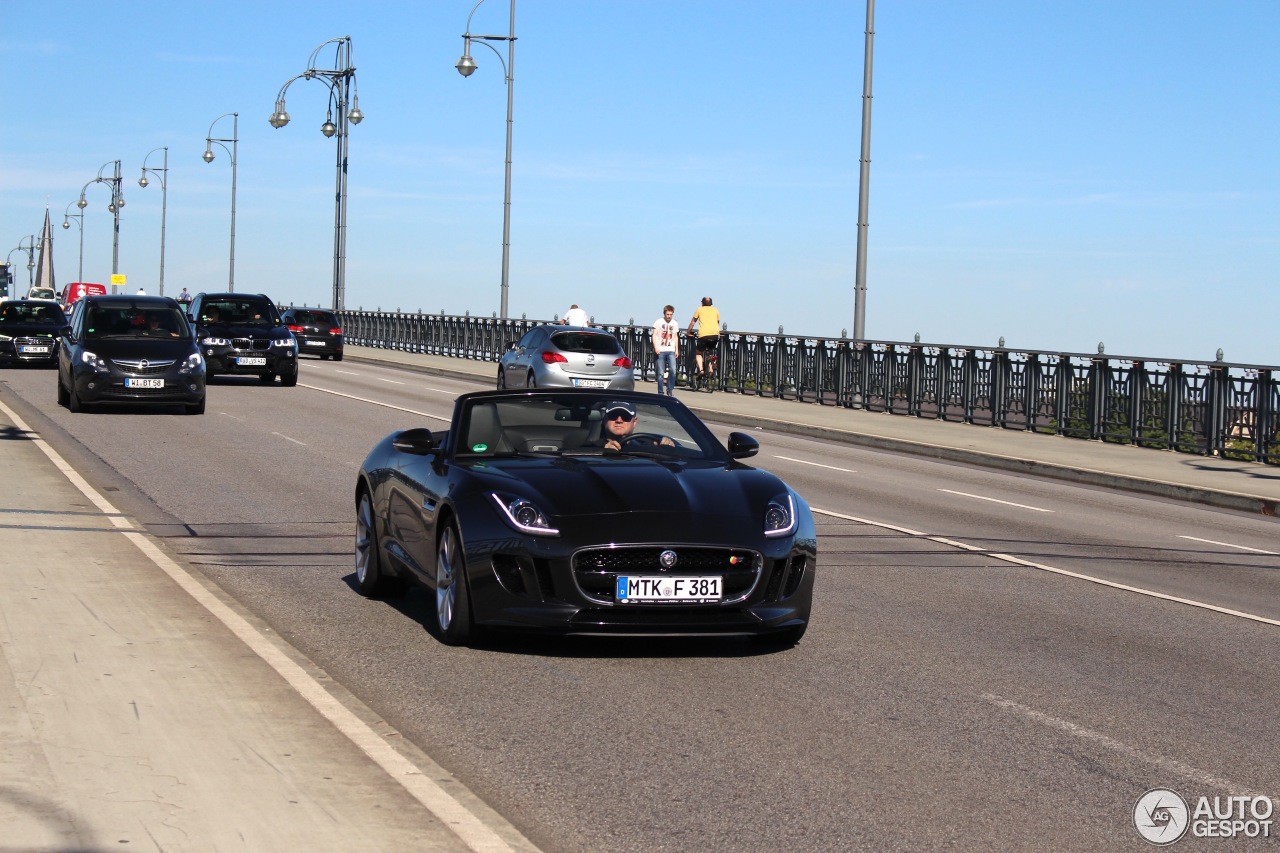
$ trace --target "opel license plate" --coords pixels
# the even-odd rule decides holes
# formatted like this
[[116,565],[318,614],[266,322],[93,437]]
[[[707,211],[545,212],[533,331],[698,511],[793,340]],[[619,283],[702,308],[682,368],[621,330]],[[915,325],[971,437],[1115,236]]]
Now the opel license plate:
[[237,365],[244,366],[266,366],[266,357],[242,357],[244,356],[235,358]]
[[160,389],[164,387],[164,378],[125,378],[125,388]]
[[601,389],[608,388],[609,384],[608,380],[575,378],[573,382],[576,387]]
[[693,576],[675,577],[653,576],[629,576],[621,575],[617,577],[616,599],[618,603],[707,602],[718,602],[722,596],[722,578],[718,576]]

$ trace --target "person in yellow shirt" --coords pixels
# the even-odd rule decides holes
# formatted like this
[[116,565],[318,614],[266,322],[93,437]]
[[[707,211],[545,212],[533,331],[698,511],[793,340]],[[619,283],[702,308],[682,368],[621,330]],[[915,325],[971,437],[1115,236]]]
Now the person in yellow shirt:
[[[715,352],[718,346],[721,328],[720,312],[712,304],[712,297],[702,297],[701,305],[695,312],[688,326],[688,334],[693,335],[696,327],[697,335],[695,353],[695,359],[698,372],[702,375],[704,368],[704,354]],[[712,363],[705,375],[709,379],[713,376],[714,368]]]

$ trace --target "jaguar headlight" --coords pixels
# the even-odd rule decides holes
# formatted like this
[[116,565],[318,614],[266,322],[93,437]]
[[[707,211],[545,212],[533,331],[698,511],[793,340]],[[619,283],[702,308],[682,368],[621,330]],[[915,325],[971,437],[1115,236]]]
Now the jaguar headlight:
[[789,535],[795,531],[796,526],[794,502],[790,493],[776,497],[769,501],[766,507],[764,517],[764,535],[771,538]]
[[527,499],[494,493],[490,493],[491,497],[508,523],[517,530],[527,534],[539,536],[559,536],[559,530],[551,526],[545,514],[533,503]]

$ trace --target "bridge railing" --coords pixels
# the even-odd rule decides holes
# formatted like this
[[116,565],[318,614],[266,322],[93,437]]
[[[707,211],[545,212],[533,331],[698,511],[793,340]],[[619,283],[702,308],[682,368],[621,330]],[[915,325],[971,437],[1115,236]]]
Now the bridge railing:
[[[721,338],[718,384],[721,391],[1162,449],[1280,465],[1280,367],[1216,362],[1188,362],[1135,357],[994,348],[725,331]],[[530,328],[550,321],[423,314],[347,311],[340,314],[348,344],[494,362]],[[654,380],[654,359],[649,326],[597,324],[617,336],[641,379]],[[685,338],[681,374],[693,364],[692,341]]]

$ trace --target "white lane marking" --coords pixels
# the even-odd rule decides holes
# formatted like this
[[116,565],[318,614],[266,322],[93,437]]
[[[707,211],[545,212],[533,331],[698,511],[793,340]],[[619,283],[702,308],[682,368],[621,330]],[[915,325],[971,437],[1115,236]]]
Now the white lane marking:
[[383,402],[347,394],[307,384],[299,383],[300,386],[325,393],[357,401],[380,406],[448,423],[452,421],[450,417],[445,417],[398,406]]
[[[394,750],[386,740],[330,694],[297,663],[262,635],[246,620],[216,597],[181,566],[172,560],[88,483],[5,404],[0,401],[0,408],[80,491],[145,555],[277,672],[293,689],[412,796],[455,833],[471,849],[481,853],[514,853],[514,849],[498,834],[414,764]],[[452,785],[461,784],[451,777],[446,780]]]
[[1188,540],[1225,547],[1238,549],[1255,553],[1267,555],[1280,555],[1280,552],[1269,551],[1250,547],[1184,535],[1178,537]]
[[379,381],[385,382],[391,384],[403,385],[404,383],[400,381],[388,379],[380,377],[374,377]]
[[228,417],[238,421],[242,421],[243,419],[239,417],[230,414],[226,412],[218,412],[222,416]]
[[974,494],[955,491],[948,489],[939,488],[938,491],[955,495],[991,502],[1034,511],[1053,513],[1053,510],[1012,502]]
[[344,370],[337,370],[334,372],[341,373],[347,375],[358,376],[362,374],[352,371]]
[[1148,589],[1120,583],[1023,559],[1012,555],[993,552],[986,549],[890,524],[811,507],[812,512],[898,532],[966,550],[985,553],[989,557],[1021,566],[1072,578],[1123,591],[1185,605],[1264,624],[1280,626],[1280,620],[1222,607],[1191,599],[1174,596]]
[[847,473],[857,473],[854,470],[827,465],[790,457],[778,455],[774,455],[775,458],[793,462],[827,469]]
[[272,432],[271,434],[275,435],[284,439],[303,446],[307,446],[305,443],[285,435],[278,432]]
[[1176,774],[1194,782],[1235,794],[1253,796],[1259,793],[1248,790],[1247,786],[1240,785],[1174,759],[1158,755],[1154,755],[1090,729],[992,694],[984,693],[981,698],[990,703],[1041,724],[1078,738],[1091,741],[1125,757]]

